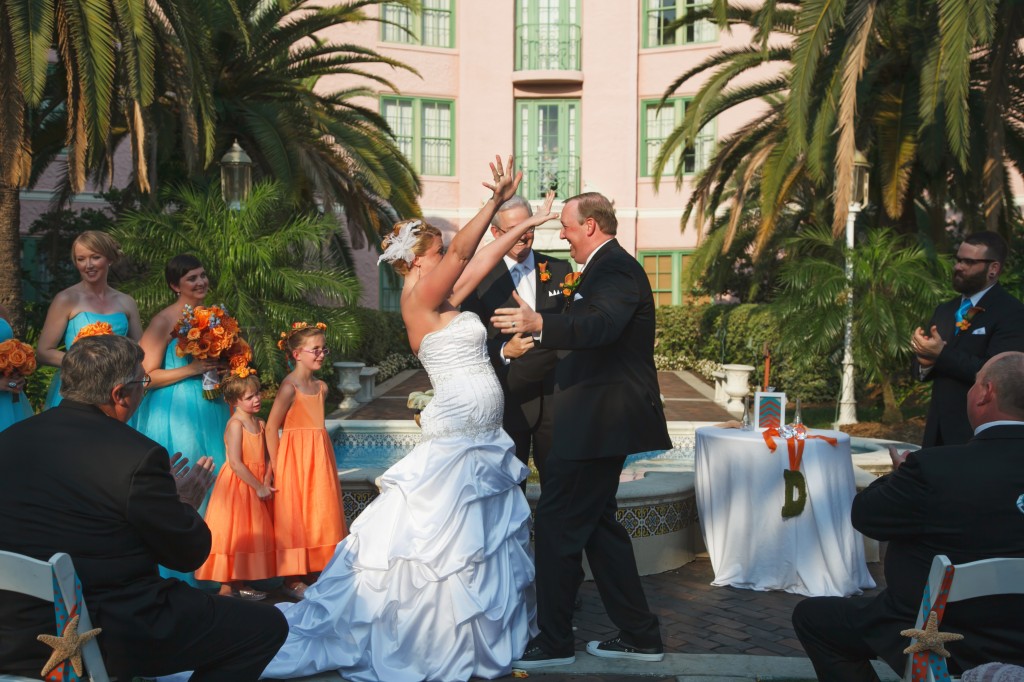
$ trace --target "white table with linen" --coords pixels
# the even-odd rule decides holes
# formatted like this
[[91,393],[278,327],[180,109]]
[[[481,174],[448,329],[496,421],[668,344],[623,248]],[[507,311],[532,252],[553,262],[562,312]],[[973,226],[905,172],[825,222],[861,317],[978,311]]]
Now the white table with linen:
[[695,471],[696,500],[702,532],[715,574],[713,585],[725,585],[762,591],[779,590],[810,596],[848,596],[876,586],[867,568],[862,535],[853,529],[850,517],[853,497],[856,493],[849,436],[841,432],[814,430],[808,433],[836,438],[836,447],[823,440],[807,438],[800,468],[806,480],[807,500],[801,515],[783,519],[784,487],[783,470],[790,468],[786,439],[778,436],[774,453],[768,447],[760,430],[747,431],[704,426],[696,430]]

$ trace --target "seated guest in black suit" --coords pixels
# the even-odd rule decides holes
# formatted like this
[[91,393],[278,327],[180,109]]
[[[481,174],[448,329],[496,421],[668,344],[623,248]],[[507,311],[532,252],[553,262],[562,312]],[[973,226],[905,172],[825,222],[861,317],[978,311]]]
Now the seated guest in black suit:
[[[911,643],[899,631],[914,627],[932,560],[938,554],[946,554],[955,565],[995,557],[1024,557],[1024,513],[1019,502],[1024,492],[1024,352],[1007,352],[992,357],[981,369],[967,395],[967,414],[975,436],[966,444],[927,448],[905,456],[894,472],[880,478],[855,497],[852,512],[853,526],[869,537],[890,542],[885,557],[886,588],[876,597],[846,598],[810,598],[798,604],[791,620],[820,680],[831,682],[873,682],[879,680],[869,662],[878,656],[902,675],[906,660],[903,650]],[[995,596],[950,603],[946,609],[939,630],[963,634],[964,640],[945,644],[951,655],[948,664],[952,674],[992,661],[1024,665],[1024,621],[1020,621],[1024,596]]]
[[[188,475],[173,475],[166,450],[126,424],[142,398],[148,379],[142,366],[143,351],[133,340],[118,336],[95,336],[78,341],[62,361],[62,405],[15,424],[0,434],[0,549],[46,560],[55,552],[67,552],[73,559],[94,626],[103,629],[98,638],[109,674],[127,682],[135,675],[156,676],[195,669],[192,681],[255,681],[286,638],[287,626],[283,615],[273,606],[208,595],[178,580],[160,578],[158,564],[180,571],[192,571],[206,560],[212,542],[208,528],[195,509],[212,482],[212,462],[203,456]],[[0,590],[0,672],[37,676],[52,651],[35,636],[55,633],[53,604]]]

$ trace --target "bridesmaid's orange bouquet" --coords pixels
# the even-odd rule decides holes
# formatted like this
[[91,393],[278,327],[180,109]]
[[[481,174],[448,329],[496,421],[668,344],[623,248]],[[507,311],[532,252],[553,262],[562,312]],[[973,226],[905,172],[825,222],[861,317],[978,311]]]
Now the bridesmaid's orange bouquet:
[[82,327],[77,334],[71,344],[73,344],[83,338],[91,336],[106,335],[113,335],[114,331],[110,323],[102,321],[91,323]]
[[[15,377],[22,378],[32,374],[36,369],[37,365],[34,349],[30,345],[15,339],[9,339],[0,343],[0,375],[13,382]],[[12,402],[20,402],[20,392],[12,394]]]
[[[232,350],[240,340],[240,328],[236,319],[227,314],[223,306],[197,306],[185,305],[180,319],[170,334],[179,340],[175,353],[180,357],[190,356],[194,359],[230,359]],[[203,395],[211,401],[219,395],[219,375],[216,370],[210,370],[203,374]],[[249,345],[245,344],[244,348],[238,347],[235,353],[244,355]],[[251,350],[247,351],[251,359]]]

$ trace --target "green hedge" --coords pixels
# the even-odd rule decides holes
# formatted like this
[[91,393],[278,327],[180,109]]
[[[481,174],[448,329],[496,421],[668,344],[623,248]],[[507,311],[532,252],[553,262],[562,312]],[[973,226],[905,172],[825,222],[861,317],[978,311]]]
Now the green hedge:
[[754,365],[756,369],[750,381],[759,384],[763,376],[763,349],[766,342],[772,353],[771,383],[779,390],[808,402],[830,401],[836,399],[840,378],[840,367],[836,357],[810,356],[797,350],[787,349],[783,343],[784,325],[798,321],[780,320],[770,305],[761,304],[725,305],[704,304],[700,305],[661,307],[657,310],[656,352],[659,368],[693,369],[706,376],[712,365],[733,363]]
[[400,314],[396,312],[387,312],[361,307],[353,308],[360,330],[360,341],[348,359],[363,362],[368,366],[376,366],[390,356],[396,354],[411,354],[405,327]]

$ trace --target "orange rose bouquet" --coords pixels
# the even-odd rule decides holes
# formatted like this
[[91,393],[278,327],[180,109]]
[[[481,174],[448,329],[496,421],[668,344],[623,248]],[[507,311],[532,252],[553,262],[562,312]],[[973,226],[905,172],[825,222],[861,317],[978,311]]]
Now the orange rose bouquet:
[[[0,343],[0,375],[11,383],[16,384],[17,379],[30,375],[35,371],[37,364],[34,350],[31,346],[16,339],[9,339]],[[20,392],[12,394],[12,402],[20,402]]]
[[110,323],[100,321],[85,325],[80,330],[72,342],[72,344],[85,337],[103,335],[113,335],[114,331]]
[[[231,349],[240,341],[238,321],[227,313],[223,306],[195,306],[185,305],[180,319],[170,334],[178,340],[176,354],[180,357],[189,356],[194,359],[229,359]],[[219,395],[220,378],[217,370],[209,370],[203,374],[203,395],[211,401]]]

